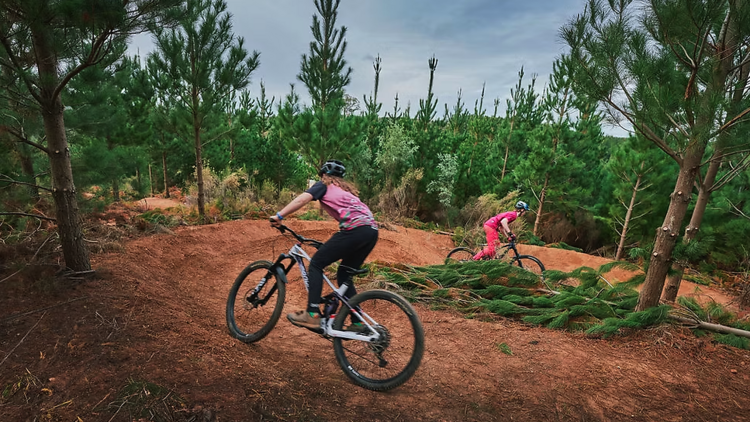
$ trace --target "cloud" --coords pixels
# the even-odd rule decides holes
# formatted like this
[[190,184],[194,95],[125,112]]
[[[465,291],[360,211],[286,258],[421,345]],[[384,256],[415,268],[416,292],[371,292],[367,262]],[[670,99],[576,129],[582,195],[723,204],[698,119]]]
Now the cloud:
[[[554,60],[567,50],[559,35],[560,27],[584,10],[585,0],[544,0],[526,1],[504,0],[359,0],[340,2],[337,27],[347,26],[347,49],[345,57],[353,69],[352,80],[346,91],[360,100],[372,93],[374,85],[373,61],[378,54],[382,59],[378,98],[383,104],[383,112],[392,110],[396,93],[402,110],[409,102],[415,114],[420,99],[426,97],[429,80],[428,59],[434,55],[438,60],[433,90],[438,99],[438,114],[442,115],[446,103],[452,108],[461,89],[466,108],[473,109],[485,83],[485,108],[491,113],[494,99],[498,97],[502,116],[512,87],[516,84],[518,71],[523,67],[526,74],[525,83],[530,82],[532,75],[537,75],[537,88],[540,92],[548,81]],[[316,10],[313,1],[307,0],[227,0],[228,10],[232,13],[235,34],[244,38],[246,47],[260,52],[260,65],[253,75],[251,93],[259,94],[259,84],[263,80],[268,96],[275,96],[277,102],[289,93],[289,84],[293,83],[304,101],[309,101],[305,87],[297,80],[302,55],[308,53],[312,35],[310,28]],[[154,48],[149,36],[133,37],[129,53],[145,55]]]

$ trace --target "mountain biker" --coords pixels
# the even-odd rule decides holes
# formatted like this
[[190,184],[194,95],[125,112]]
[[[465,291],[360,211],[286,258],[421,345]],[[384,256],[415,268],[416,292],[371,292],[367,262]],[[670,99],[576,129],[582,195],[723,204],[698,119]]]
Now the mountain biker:
[[[307,308],[287,315],[292,324],[303,327],[316,329],[321,327],[320,304],[323,281],[323,270],[332,263],[341,260],[337,274],[338,286],[350,281],[352,276],[344,267],[359,268],[376,245],[378,238],[378,226],[371,211],[358,197],[358,191],[354,184],[344,179],[346,169],[342,162],[337,160],[329,160],[323,164],[318,173],[320,180],[293,200],[281,210],[271,217],[271,225],[277,227],[282,219],[298,210],[311,201],[318,200],[323,208],[339,223],[339,231],[323,244],[311,258],[308,279],[309,283]],[[348,299],[356,294],[355,285],[351,282],[344,295]],[[363,328],[361,323],[357,320],[346,329],[350,331],[357,331]]]
[[485,257],[493,257],[495,254],[495,249],[499,241],[498,232],[501,228],[508,241],[515,241],[516,237],[510,229],[509,224],[529,210],[528,204],[522,201],[518,201],[515,206],[515,210],[502,213],[496,215],[485,222],[483,227],[486,234],[487,246],[473,257],[474,260],[479,260]]

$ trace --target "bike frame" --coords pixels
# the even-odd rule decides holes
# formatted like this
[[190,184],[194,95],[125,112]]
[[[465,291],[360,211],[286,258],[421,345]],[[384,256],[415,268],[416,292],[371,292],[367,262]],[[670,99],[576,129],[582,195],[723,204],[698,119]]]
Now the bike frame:
[[[324,337],[328,337],[362,341],[369,342],[376,342],[380,337],[380,333],[373,328],[377,323],[375,320],[363,311],[351,307],[344,295],[349,286],[348,283],[344,283],[337,289],[323,272],[323,279],[332,290],[332,293],[339,303],[345,305],[352,313],[356,314],[359,318],[371,331],[370,335],[359,334],[351,332],[333,329],[333,325],[335,314],[329,314],[329,310],[328,303],[325,303],[325,310],[322,318],[321,333]],[[280,255],[273,265],[282,269],[286,275],[296,263],[300,271],[306,290],[309,291],[309,278],[306,266],[305,261],[310,262],[311,258],[302,248],[302,242],[298,241],[292,247],[288,253]],[[283,264],[285,260],[289,260],[288,265]],[[337,310],[333,308],[333,313]],[[283,282],[287,282],[286,278]]]
[[[495,259],[501,260],[502,259],[512,250],[517,258],[520,255],[517,250],[514,242],[510,243],[496,247],[495,254]],[[500,249],[504,249],[504,253],[503,251],[500,255]]]
[[[512,250],[517,258],[520,255],[517,250],[515,242],[499,245],[495,249],[495,253],[493,258],[482,258],[485,259],[490,259],[501,260]],[[483,244],[479,245],[479,251],[485,248],[488,244]]]

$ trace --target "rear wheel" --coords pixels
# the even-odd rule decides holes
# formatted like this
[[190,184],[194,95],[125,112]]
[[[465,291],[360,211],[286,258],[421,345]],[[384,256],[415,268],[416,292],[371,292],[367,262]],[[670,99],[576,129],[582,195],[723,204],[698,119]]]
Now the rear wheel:
[[471,249],[464,247],[459,247],[450,251],[446,258],[451,259],[460,262],[471,261],[475,253]]
[[268,334],[276,324],[281,314],[284,305],[286,280],[284,273],[268,261],[257,261],[247,266],[238,276],[230,290],[226,308],[226,320],[231,335],[247,344],[260,340]]
[[546,285],[544,274],[545,268],[539,259],[533,256],[527,255],[520,255],[512,260],[511,264],[522,268],[539,276],[540,280]]
[[[424,350],[424,333],[422,325],[413,307],[402,297],[392,292],[381,290],[369,290],[356,295],[348,301],[351,307],[358,310],[380,335],[379,340],[371,342],[333,338],[335,356],[340,366],[349,378],[357,385],[374,391],[386,391],[403,384],[415,373],[421,362]],[[337,315],[333,324],[334,329],[341,330],[348,321],[349,310],[344,306]]]

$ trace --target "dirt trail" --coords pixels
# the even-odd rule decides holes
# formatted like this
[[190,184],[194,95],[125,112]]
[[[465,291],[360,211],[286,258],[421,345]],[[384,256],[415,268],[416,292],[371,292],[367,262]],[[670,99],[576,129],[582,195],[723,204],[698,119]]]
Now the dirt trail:
[[[406,385],[386,393],[375,393],[353,386],[336,364],[330,342],[281,320],[269,336],[256,344],[245,345],[228,336],[224,318],[226,296],[233,279],[247,263],[260,259],[272,259],[291,245],[264,221],[236,221],[207,226],[178,228],[172,233],[128,241],[123,252],[93,256],[101,279],[32,296],[19,287],[3,286],[7,294],[0,295],[0,353],[7,358],[0,366],[3,387],[24,374],[32,374],[37,384],[0,402],[0,421],[48,420],[117,421],[138,420],[118,408],[117,394],[129,379],[152,382],[174,390],[190,404],[190,413],[201,408],[216,421],[508,421],[560,420],[565,421],[742,421],[750,414],[750,353],[700,339],[681,328],[657,328],[633,336],[604,340],[531,326],[505,319],[481,321],[416,305],[426,331],[426,352],[420,369]],[[441,263],[452,245],[449,237],[400,227],[398,232],[381,230],[381,239],[369,259],[423,265]],[[526,246],[550,268],[568,270],[581,265],[597,267],[603,259],[572,252]],[[291,221],[289,225],[305,236],[324,240],[336,230],[335,222]],[[293,270],[284,311],[292,311],[304,303],[304,287]],[[500,344],[506,344],[513,355],[502,353]]]

